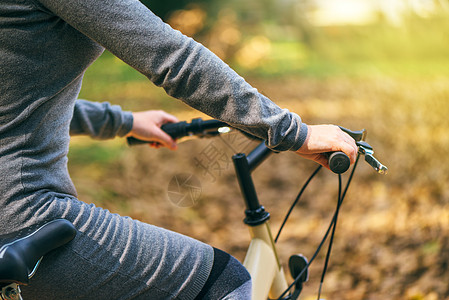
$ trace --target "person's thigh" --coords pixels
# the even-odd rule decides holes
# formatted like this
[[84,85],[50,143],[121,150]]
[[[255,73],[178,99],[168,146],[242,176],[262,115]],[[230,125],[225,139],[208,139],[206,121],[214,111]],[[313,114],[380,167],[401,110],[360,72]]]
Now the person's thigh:
[[188,237],[125,217],[113,214],[106,210],[69,198],[55,199],[49,209],[55,210],[54,216],[69,219],[79,231],[73,241],[45,256],[29,286],[22,287],[24,299],[122,299],[194,299],[207,280],[213,264],[213,250],[210,246]]

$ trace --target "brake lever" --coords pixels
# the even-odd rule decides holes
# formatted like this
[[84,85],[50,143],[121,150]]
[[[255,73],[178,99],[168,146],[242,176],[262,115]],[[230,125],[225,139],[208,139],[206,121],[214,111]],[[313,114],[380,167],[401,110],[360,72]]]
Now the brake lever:
[[357,131],[350,130],[341,126],[338,126],[341,130],[351,136],[356,142],[365,140],[366,135],[366,129],[364,129]]
[[359,149],[359,153],[364,155],[366,162],[370,165],[380,174],[387,174],[388,168],[377,160],[373,155],[374,153],[373,147],[364,141],[366,134],[366,130],[364,129],[357,131],[353,131],[343,127],[339,126],[341,130],[351,136],[355,140],[357,145]]
[[355,143],[359,148],[359,153],[364,155],[365,159],[365,161],[369,164],[380,174],[387,174],[388,170],[389,169],[373,156],[374,152],[372,146],[371,146],[367,143],[363,141],[359,141]]

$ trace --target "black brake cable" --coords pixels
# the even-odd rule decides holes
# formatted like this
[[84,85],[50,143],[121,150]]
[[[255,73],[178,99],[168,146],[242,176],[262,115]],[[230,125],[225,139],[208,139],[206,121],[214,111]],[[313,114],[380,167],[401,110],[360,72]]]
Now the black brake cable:
[[[276,300],[282,300],[285,295],[294,287],[301,278],[304,273],[315,259],[319,253],[327,238],[331,230],[335,231],[334,225],[338,217],[339,209],[346,195],[346,193],[353,178],[354,173],[360,157],[360,155],[358,155],[351,172],[346,185],[345,189],[341,195],[341,175],[339,175],[339,191],[337,207],[336,211],[335,211],[330,224],[326,232],[312,257],[308,262],[301,272],[298,274],[294,280],[288,287]],[[291,206],[288,215],[290,214],[293,206],[298,202],[301,194],[305,191],[304,185],[294,202],[294,205]],[[307,186],[312,178],[316,175],[321,168],[320,165],[314,172],[306,182],[305,186]],[[285,224],[287,220],[288,216],[284,220],[281,229]],[[320,289],[319,293],[321,293],[321,289],[322,283],[320,283]],[[322,273],[322,280],[324,280],[324,276]],[[330,250],[328,248],[328,254],[330,254]],[[327,270],[327,262],[326,262],[325,266]],[[325,260],[328,261],[328,257],[327,256]],[[280,233],[278,233],[277,239]],[[324,274],[325,272],[324,268],[323,270]]]
[[342,181],[340,173],[338,176],[339,185],[337,206],[335,213],[335,218],[331,224],[332,228],[332,232],[330,238],[328,247],[328,251],[326,255],[325,261],[320,282],[319,290],[317,299],[319,300],[320,298],[325,275],[327,270],[331,252],[334,239],[337,222],[339,211],[347,191],[349,187],[349,185],[352,180],[353,175],[360,156],[358,155],[353,169],[348,179],[348,181],[344,190],[342,194]]
[[320,164],[313,173],[308,179],[301,189],[297,196],[295,200],[290,207],[290,208],[285,217],[282,224],[281,225],[279,230],[274,241],[276,243],[291,213],[296,205],[299,201],[303,193],[307,187],[308,185],[317,173],[321,170],[322,166]]
[[322,288],[324,280],[325,275],[327,270],[333,243],[334,239],[337,222],[340,208],[342,203],[342,183],[341,174],[338,174],[338,180],[339,184],[338,193],[338,197],[337,206],[335,212],[335,219],[333,223],[331,223],[332,228],[332,232],[330,236],[328,247],[328,250],[326,254],[325,261],[321,276],[318,294],[317,300],[320,300]]

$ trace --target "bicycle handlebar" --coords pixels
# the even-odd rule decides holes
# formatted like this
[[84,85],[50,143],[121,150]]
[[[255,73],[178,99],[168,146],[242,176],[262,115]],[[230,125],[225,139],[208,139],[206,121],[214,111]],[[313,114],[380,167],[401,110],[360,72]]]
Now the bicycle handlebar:
[[[221,132],[220,128],[229,128],[229,126],[224,122],[217,120],[203,120],[200,118],[196,118],[198,119],[193,119],[190,123],[183,121],[176,123],[167,123],[162,125],[160,128],[174,139],[179,139],[188,136],[209,137],[219,135]],[[148,141],[144,141],[133,137],[128,137],[127,141],[130,146],[150,143]]]
[[[203,120],[200,118],[195,118],[190,123],[183,121],[176,123],[167,123],[162,125],[161,129],[171,136],[174,139],[179,139],[188,136],[196,136],[201,138],[208,137],[212,137],[231,131],[230,126],[224,122],[215,119],[207,120]],[[365,160],[375,169],[380,173],[386,173],[387,168],[384,166],[372,156],[373,152],[370,145],[363,141],[366,135],[366,130],[353,131],[340,126],[340,129],[348,134],[356,141],[359,148],[359,153],[365,155]],[[350,166],[350,159],[346,154],[338,150],[337,152],[327,153],[330,170],[337,174],[341,174],[347,171]],[[127,141],[130,146],[150,143],[152,142],[145,141],[132,137],[128,137]]]
[[343,152],[339,151],[335,152],[334,152],[327,154],[329,167],[331,171],[337,174],[342,174],[348,170],[350,166],[350,160],[348,156]]

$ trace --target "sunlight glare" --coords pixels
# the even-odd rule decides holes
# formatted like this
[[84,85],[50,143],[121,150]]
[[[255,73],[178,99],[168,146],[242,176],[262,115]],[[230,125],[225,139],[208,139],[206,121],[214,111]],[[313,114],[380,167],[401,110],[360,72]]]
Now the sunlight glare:
[[317,0],[318,9],[313,12],[310,17],[311,17],[313,23],[319,26],[327,26],[336,24],[345,25],[359,25],[372,22],[376,16],[374,7],[371,2],[354,0],[335,1]]

